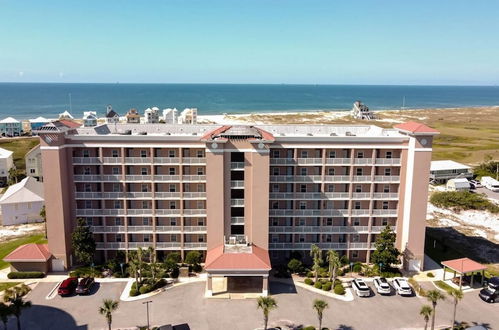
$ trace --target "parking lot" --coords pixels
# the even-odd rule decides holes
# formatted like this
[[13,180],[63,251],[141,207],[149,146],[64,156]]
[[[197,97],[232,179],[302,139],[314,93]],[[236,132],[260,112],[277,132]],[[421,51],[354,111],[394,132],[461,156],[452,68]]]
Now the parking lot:
[[[346,302],[326,297],[292,285],[271,282],[271,293],[277,301],[278,309],[270,313],[270,323],[308,325],[317,323],[315,311],[311,307],[314,299],[319,298],[326,300],[330,306],[324,314],[324,326],[334,329],[422,329],[424,323],[418,312],[422,304],[427,304],[426,300],[418,297],[382,296],[371,292],[371,297],[363,298],[355,297],[354,301]],[[155,325],[172,324],[187,324],[190,329],[238,329],[245,330],[254,329],[262,325],[262,312],[256,309],[255,299],[243,300],[209,299],[204,298],[204,281],[175,287],[148,299],[152,301],[150,308],[151,323]],[[23,328],[36,330],[41,329],[107,329],[104,317],[98,313],[98,308],[104,298],[118,299],[126,283],[117,283],[103,283],[90,296],[75,296],[64,298],[57,296],[47,301],[46,297],[54,287],[56,283],[39,283],[27,298],[33,302],[33,307],[23,312]],[[493,326],[499,324],[498,304],[486,304],[479,299],[476,292],[466,293],[458,308],[458,319],[470,322],[484,323]],[[146,324],[146,309],[143,300],[129,302],[120,302],[120,307],[113,315],[113,328],[124,328]],[[437,310],[437,325],[448,325],[452,316],[452,302],[449,300],[439,303]],[[9,329],[16,329],[12,320],[9,324]]]

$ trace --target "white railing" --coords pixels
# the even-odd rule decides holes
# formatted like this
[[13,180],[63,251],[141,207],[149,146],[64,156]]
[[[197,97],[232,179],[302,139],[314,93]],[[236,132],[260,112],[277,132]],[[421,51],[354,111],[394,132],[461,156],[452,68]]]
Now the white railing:
[[206,215],[206,209],[184,209],[183,211],[184,215]]
[[155,212],[158,215],[180,215],[181,210],[179,209],[156,209]]
[[373,215],[388,216],[396,216],[397,214],[397,209],[376,209],[374,210],[373,211]]
[[102,193],[98,192],[76,192],[75,194],[75,198],[78,199],[98,199],[103,198],[103,197]]
[[180,158],[178,157],[154,157],[153,160],[155,164],[179,164],[180,162]]
[[184,248],[206,248],[207,244],[206,242],[184,242]]
[[244,162],[231,162],[230,164],[230,168],[233,169],[244,169],[244,164],[245,166]]
[[270,178],[270,182],[321,182],[323,178],[319,175],[271,175]]
[[91,226],[90,228],[92,232],[99,233],[115,233],[126,232],[126,227],[124,226]]
[[153,247],[154,245],[154,243],[150,241],[151,242],[128,242],[128,248],[142,248]]
[[127,211],[128,215],[151,215],[152,213],[152,209],[128,209]]
[[96,244],[96,248],[99,249],[125,249],[126,247],[126,243],[124,242],[106,242],[108,243],[101,242],[97,242]]
[[206,181],[206,175],[183,175],[182,178],[183,181]]
[[240,224],[244,224],[244,217],[239,217],[233,216],[235,217],[231,217],[231,224],[235,225]]
[[296,160],[292,158],[271,158],[270,160],[270,164],[273,165],[287,165],[296,164]]
[[163,181],[167,182],[180,181],[180,176],[178,175],[154,175],[153,177],[155,181]]
[[152,163],[152,158],[150,157],[125,157],[125,164],[148,164]]
[[120,156],[118,157],[103,157],[102,159],[104,164],[117,164],[122,163],[122,157]]
[[322,165],[323,163],[322,158],[297,158],[297,164],[300,165]]
[[155,192],[155,198],[165,198],[165,199],[169,198],[173,198],[175,199],[180,198],[181,194],[180,192]]
[[373,196],[374,199],[398,199],[398,193],[374,193]]
[[361,216],[368,216],[370,214],[369,209],[352,209],[351,211],[352,215]]
[[369,199],[370,197],[370,193],[353,193],[352,196],[353,199]]
[[183,194],[183,198],[206,198],[206,192],[184,192]]
[[232,180],[231,183],[231,188],[244,188],[244,181],[242,180]]
[[400,162],[400,158],[376,158],[376,165],[400,165],[401,161]]
[[360,176],[353,176],[353,181],[356,182],[371,182],[372,180],[371,176],[370,175],[368,176],[364,176],[358,175]]
[[207,229],[206,230],[206,226],[184,226],[183,229],[184,232],[188,232],[191,233],[196,232],[200,232],[205,233]]
[[324,178],[324,182],[350,182],[350,176],[344,175],[325,175]]
[[123,176],[122,174],[118,174],[114,175],[110,174],[112,175],[103,175],[101,176],[101,180],[105,182],[114,182],[123,181]]
[[231,201],[230,205],[233,206],[244,206],[244,199],[231,199]]
[[350,165],[351,163],[351,159],[349,158],[326,158],[326,164],[346,165]]
[[101,175],[89,175],[81,174],[77,174],[73,176],[73,180],[76,182],[81,182],[102,181],[102,179]]
[[375,178],[375,182],[398,182],[400,181],[400,177],[398,176],[388,176],[376,175]]
[[206,162],[206,158],[204,157],[183,157],[182,159],[182,163],[191,164],[205,164]]
[[299,243],[269,243],[269,249],[277,250],[282,249],[289,250],[287,249],[306,250],[310,250],[311,245],[314,244],[318,246],[318,247],[322,249],[347,250],[347,243],[327,243],[311,242],[307,243],[301,242]]
[[349,249],[369,249],[374,248],[373,244],[361,242],[351,242],[349,245]]
[[160,249],[165,248],[170,248],[181,249],[181,243],[179,242],[156,242],[156,248]]
[[354,158],[354,164],[357,165],[369,165],[373,164],[373,159],[371,158]]
[[125,178],[126,181],[151,181],[152,177],[151,175],[126,175]]
[[127,231],[130,232],[152,232],[154,228],[153,227],[152,225],[146,226],[142,225],[140,226],[132,225],[128,225],[127,227]]
[[73,164],[100,164],[101,162],[99,158],[97,157],[73,157]]
[[310,209],[306,210],[298,209],[270,209],[269,212],[271,216],[341,216],[348,215],[348,209]]
[[156,232],[179,232],[181,231],[181,227],[179,226],[156,226]]

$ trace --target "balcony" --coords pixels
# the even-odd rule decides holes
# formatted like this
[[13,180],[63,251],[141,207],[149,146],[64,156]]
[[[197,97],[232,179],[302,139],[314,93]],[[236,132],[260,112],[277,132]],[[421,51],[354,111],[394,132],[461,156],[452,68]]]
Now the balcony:
[[181,248],[181,243],[179,242],[156,242],[156,249],[169,249],[180,250]]
[[232,188],[239,189],[237,188],[243,189],[244,187],[244,181],[242,180],[232,180],[231,183],[231,188]]
[[195,182],[206,181],[206,175],[183,175],[182,178],[183,181],[190,182]]
[[352,199],[370,199],[371,197],[371,193],[367,192],[361,193],[363,192],[356,192],[352,194]]
[[153,175],[154,181],[161,182],[179,182],[180,180],[180,176],[178,175]]
[[184,242],[184,248],[189,249],[206,249],[207,243],[205,242]]
[[128,242],[128,248],[132,249],[137,248],[144,248],[153,247],[154,245],[154,243],[150,241],[151,242],[147,242],[141,241],[143,242]]
[[152,176],[150,175],[126,175],[125,178],[126,181],[132,181],[139,182],[150,181],[152,180]]
[[231,162],[230,166],[231,170],[243,170],[245,165],[244,162]]
[[354,158],[354,164],[357,165],[372,165],[373,163],[373,159],[371,158]]
[[318,183],[322,181],[322,176],[318,175],[271,175],[270,178],[270,182],[310,182],[308,183],[316,182]]
[[400,165],[401,163],[401,162],[400,158],[376,158],[376,165]]
[[351,159],[349,158],[326,158],[326,164],[331,165],[350,165],[351,163]]
[[126,243],[124,242],[96,242],[96,248],[97,250],[114,249],[126,249]]
[[376,191],[373,195],[373,199],[392,199],[397,200],[398,198],[398,193],[376,193]]
[[234,206],[237,207],[243,207],[244,205],[244,199],[231,199],[231,203],[230,205],[234,207]]
[[90,226],[90,230],[95,233],[122,233],[126,232],[126,227],[124,226]]
[[325,175],[324,178],[324,182],[328,183],[331,182],[350,182],[350,176],[346,175]]
[[140,215],[151,216],[152,214],[152,209],[128,209],[127,212],[128,215]]
[[155,212],[156,215],[179,215],[181,214],[181,210],[179,209],[156,209]]
[[103,193],[99,192],[75,192],[75,198],[78,199],[99,199],[103,198]]
[[181,226],[156,226],[156,232],[181,232]]
[[348,216],[348,209],[270,209],[269,212],[270,216],[287,216],[291,217],[310,216],[322,216],[326,217],[343,216]]
[[245,221],[243,216],[239,217],[233,216],[235,217],[231,217],[231,225],[243,225]]
[[297,158],[296,163],[301,166],[306,165],[322,165],[323,163],[323,162],[322,158]]
[[183,229],[184,232],[187,233],[206,233],[207,228],[205,227],[207,226],[184,226]]
[[103,164],[121,164],[122,162],[122,158],[121,156],[119,157],[103,157],[102,160]]
[[179,192],[155,192],[155,194],[154,195],[156,199],[179,199],[181,195],[181,193]]
[[79,216],[94,216],[113,215],[124,215],[125,213],[123,209],[77,209],[76,211],[76,215]]
[[369,216],[370,214],[370,210],[368,209],[352,209],[351,212],[352,215],[355,216]]
[[205,216],[206,214],[206,209],[184,209],[183,211],[184,215],[190,215],[197,216],[197,215],[201,216]]
[[154,159],[153,159],[155,164],[180,164],[180,158],[176,157],[154,157]]
[[184,192],[183,194],[183,198],[186,199],[205,199],[206,197],[206,192]]
[[187,164],[206,164],[206,158],[204,157],[183,157],[182,159],[182,163]]
[[112,174],[110,175],[102,175],[101,177],[101,181],[106,182],[116,182],[123,181],[123,175],[121,174]]
[[329,200],[334,199],[349,199],[349,192],[328,192],[324,193],[320,192],[304,192],[306,193],[292,192],[283,193],[275,192],[270,192],[270,199],[279,200],[292,200],[296,199],[301,200],[313,200],[322,199],[320,200],[327,199]]
[[80,174],[76,174],[73,176],[73,180],[76,182],[101,182],[102,180],[102,176],[100,175],[96,175]]
[[357,176],[353,176],[353,182],[372,182],[372,178],[369,174],[368,176],[359,175]]
[[98,165],[101,164],[99,157],[72,157],[73,163],[74,164],[94,164]]
[[400,177],[398,176],[386,176],[376,175],[374,181],[377,182],[390,182],[397,183],[400,181]]
[[396,210],[398,209],[377,209],[373,210],[373,215],[378,216],[397,216],[398,211]]
[[327,243],[323,242],[321,243],[317,242],[313,242],[307,243],[301,242],[299,243],[269,243],[269,249],[274,250],[310,250],[311,245],[314,244],[318,246],[318,247],[322,249],[345,250],[347,249],[347,243]]
[[273,165],[296,165],[296,160],[292,158],[270,158],[270,164]]
[[127,231],[130,232],[153,232],[154,229],[152,225],[144,226],[143,224],[142,226],[128,225],[127,227]]
[[150,157],[125,157],[125,164],[151,164],[152,162],[152,158]]

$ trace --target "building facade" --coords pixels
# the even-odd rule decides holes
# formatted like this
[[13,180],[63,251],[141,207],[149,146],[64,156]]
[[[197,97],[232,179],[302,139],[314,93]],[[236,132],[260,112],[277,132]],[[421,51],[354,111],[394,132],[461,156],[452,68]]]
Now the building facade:
[[13,156],[13,152],[9,150],[2,148],[0,148],[0,185],[3,186],[7,184],[9,179],[9,170],[14,167]]
[[19,121],[11,117],[8,117],[0,121],[0,135],[3,136],[13,137],[14,136],[20,136],[22,133],[22,123]]
[[405,267],[413,269],[421,268],[423,262],[426,209],[432,138],[437,132],[421,124],[407,123],[386,130],[375,126],[289,125],[224,126],[217,125],[118,124],[108,129],[104,126],[73,129],[52,126],[40,131],[45,187],[46,205],[49,248],[58,263],[54,268],[71,265],[70,235],[79,216],[88,220],[95,237],[99,259],[111,258],[139,247],[154,247],[160,260],[173,250],[185,255],[189,250],[200,250],[206,257],[209,280],[212,276],[262,276],[264,292],[270,263],[288,260],[293,250],[306,256],[312,243],[325,250],[333,249],[355,261],[369,261],[375,239],[387,224],[397,233],[397,247],[404,252]]
[[44,219],[40,216],[40,212],[44,204],[44,197],[43,184],[39,182],[34,178],[28,176],[21,181],[10,186],[0,199],[0,206],[2,213],[2,223],[4,226],[9,225],[15,225],[29,223],[40,222]]
[[26,172],[26,176],[34,177],[38,181],[43,181],[43,173],[41,153],[40,145],[37,145],[27,152],[25,156]]

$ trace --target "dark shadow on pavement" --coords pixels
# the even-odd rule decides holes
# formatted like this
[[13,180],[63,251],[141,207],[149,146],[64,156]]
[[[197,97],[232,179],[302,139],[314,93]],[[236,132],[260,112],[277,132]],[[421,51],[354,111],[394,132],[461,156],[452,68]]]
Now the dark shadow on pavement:
[[100,287],[100,283],[99,282],[95,282],[90,289],[89,293],[86,295],[93,295],[98,291]]
[[190,328],[188,324],[186,323],[182,324],[181,324],[173,326],[173,329],[176,330],[190,330]]
[[[68,313],[58,308],[41,305],[33,305],[32,307],[24,310],[21,315],[21,325],[22,329],[38,330],[53,329],[76,330],[87,330],[89,329],[87,325],[78,326],[72,316]],[[11,318],[7,329],[17,329],[15,319]]]
[[[290,279],[285,282],[286,283],[283,282],[270,281],[269,290],[271,295],[280,294],[296,294],[297,292],[296,288],[292,280]],[[283,281],[283,279],[280,279],[280,281]]]
[[354,328],[350,326],[342,324],[338,326],[339,327],[335,329],[339,330],[354,330]]

